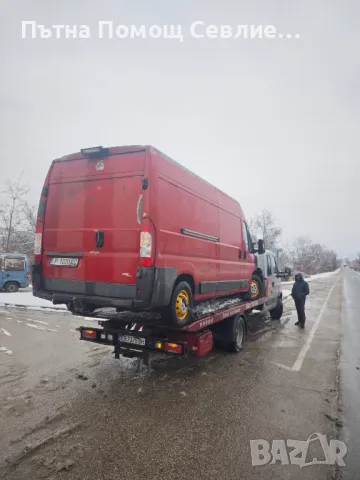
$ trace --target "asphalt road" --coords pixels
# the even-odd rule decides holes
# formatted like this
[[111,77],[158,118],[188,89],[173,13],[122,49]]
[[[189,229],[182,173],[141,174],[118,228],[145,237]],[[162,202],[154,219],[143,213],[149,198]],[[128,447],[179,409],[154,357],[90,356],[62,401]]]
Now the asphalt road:
[[[356,368],[358,348],[351,331],[342,348],[356,350],[348,361],[354,366],[341,379],[343,391],[339,388],[339,352],[345,304],[353,302],[359,280],[353,273],[345,273],[345,288],[343,292],[343,273],[310,283],[311,294],[307,304],[307,323],[304,331],[296,327],[291,299],[287,301],[282,321],[272,321],[256,315],[251,319],[249,335],[243,351],[237,355],[216,351],[203,358],[190,360],[155,358],[149,371],[135,360],[114,360],[110,348],[79,341],[75,328],[81,324],[93,325],[93,321],[80,319],[64,313],[9,309],[0,315],[0,478],[11,480],[47,479],[51,480],[180,479],[320,479],[338,478],[345,473],[351,478],[351,469],[360,463],[354,456],[357,438],[354,418],[359,420],[355,405],[359,405],[358,380],[360,373]],[[251,440],[281,440],[306,441],[314,433],[326,435],[328,440],[341,438],[348,441],[350,466],[336,468],[325,464],[301,466],[292,463],[289,446],[280,452],[283,463],[252,466]],[[307,463],[325,456],[316,439],[309,444]],[[347,415],[350,411],[353,428],[349,428]],[[349,321],[356,332],[353,316]]]
[[360,274],[348,269],[344,269],[344,276],[343,295],[342,310],[342,322],[343,330],[341,346],[340,378],[341,386],[341,407],[345,421],[344,428],[342,432],[342,438],[348,445],[347,468],[344,472],[344,479],[356,479],[360,478],[360,463],[359,459],[360,445],[360,349],[359,345],[360,341],[360,324],[359,320],[360,302]]

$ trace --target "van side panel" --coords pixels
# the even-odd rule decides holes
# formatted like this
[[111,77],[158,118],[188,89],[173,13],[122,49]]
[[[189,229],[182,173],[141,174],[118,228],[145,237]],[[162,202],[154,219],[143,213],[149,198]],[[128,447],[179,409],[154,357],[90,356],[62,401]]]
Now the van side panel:
[[239,205],[236,201],[218,190],[220,225],[220,272],[219,293],[223,291],[246,291],[249,287],[249,282],[244,267],[244,263],[246,259],[245,248],[243,239],[242,224],[242,219],[243,213]]
[[156,219],[157,231],[157,253],[156,266],[176,267],[178,274],[188,274],[193,277],[197,293],[210,295],[215,293],[208,291],[211,285],[217,285],[219,278],[219,232],[217,198],[216,189],[201,180],[174,162],[158,154],[153,155],[153,168],[154,174],[152,181],[156,186],[153,191],[156,190],[156,199],[152,205],[152,213]]

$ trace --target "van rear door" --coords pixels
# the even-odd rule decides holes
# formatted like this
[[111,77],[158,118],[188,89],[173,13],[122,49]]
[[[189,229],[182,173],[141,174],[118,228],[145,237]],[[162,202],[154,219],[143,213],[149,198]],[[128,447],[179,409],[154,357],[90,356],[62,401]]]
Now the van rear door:
[[134,298],[136,294],[136,271],[139,264],[140,226],[138,219],[138,207],[140,195],[145,193],[140,189],[145,170],[146,149],[137,148],[129,151],[124,147],[112,149],[105,155],[95,157],[76,154],[54,163],[50,178],[43,241],[43,273],[45,289],[49,291],[122,298]]

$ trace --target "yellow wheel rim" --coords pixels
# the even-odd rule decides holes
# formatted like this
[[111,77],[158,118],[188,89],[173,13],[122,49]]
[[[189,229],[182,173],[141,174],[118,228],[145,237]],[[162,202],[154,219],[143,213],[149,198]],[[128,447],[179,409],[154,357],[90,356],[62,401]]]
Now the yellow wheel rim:
[[257,297],[258,296],[260,291],[259,289],[258,282],[255,280],[251,280],[250,286],[251,296],[252,299]]
[[188,292],[185,290],[181,290],[178,295],[176,301],[176,312],[177,318],[181,321],[182,321],[187,317],[189,310],[189,302],[190,300]]

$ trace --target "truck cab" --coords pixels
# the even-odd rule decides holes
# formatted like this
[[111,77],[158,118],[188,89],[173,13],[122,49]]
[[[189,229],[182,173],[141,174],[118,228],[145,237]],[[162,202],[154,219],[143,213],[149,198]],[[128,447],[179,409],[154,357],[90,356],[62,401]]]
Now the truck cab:
[[10,293],[15,293],[21,288],[27,288],[30,284],[30,277],[28,260],[26,255],[11,253],[2,253],[0,256],[0,290]]
[[288,274],[285,272],[280,272],[278,266],[275,254],[270,250],[265,250],[265,253],[256,253],[256,259],[257,269],[261,272],[267,286],[267,295],[268,299],[264,306],[264,310],[271,312],[275,312],[282,303],[282,298],[281,279]]

